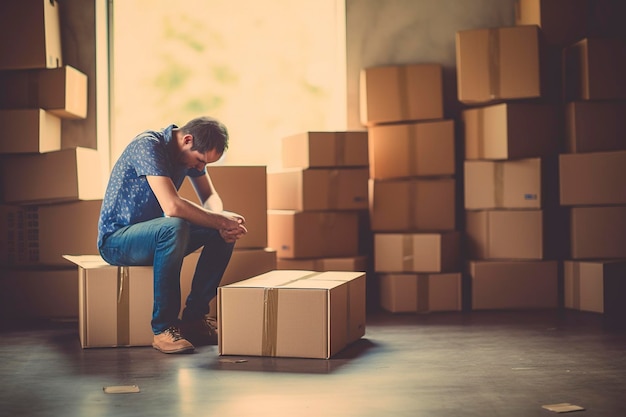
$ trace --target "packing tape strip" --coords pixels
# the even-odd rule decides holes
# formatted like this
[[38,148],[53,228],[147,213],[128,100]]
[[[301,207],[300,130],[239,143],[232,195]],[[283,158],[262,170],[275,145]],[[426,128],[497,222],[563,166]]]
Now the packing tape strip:
[[489,80],[489,90],[490,98],[497,98],[501,96],[500,85],[500,47],[500,38],[499,34],[500,32],[498,28],[488,29],[488,46],[489,66],[488,70]]
[[416,124],[410,124],[407,126],[408,132],[408,148],[406,156],[408,160],[409,175],[418,175],[418,168],[417,143],[418,137],[417,132],[417,128]]
[[410,110],[409,91],[408,84],[407,67],[403,65],[398,67],[398,78],[397,91],[399,99],[400,113],[402,120],[406,120],[410,119]]
[[414,265],[413,244],[413,236],[410,234],[404,234],[402,238],[402,271],[411,271]]
[[494,203],[496,208],[502,208],[504,204],[504,162],[494,162]]
[[416,293],[417,305],[417,312],[428,312],[429,308],[429,288],[430,278],[429,274],[417,274],[417,283],[416,287],[417,295]]
[[407,181],[408,187],[408,228],[411,230],[417,228],[418,220],[417,202],[418,194],[418,180],[411,179]]
[[343,166],[346,162],[346,144],[347,140],[345,132],[335,132],[334,149],[334,166]]
[[573,297],[572,302],[573,308],[579,310],[581,306],[580,305],[580,297],[581,299],[580,288],[581,283],[580,280],[580,262],[574,261],[572,267],[572,271],[573,275],[572,280],[572,295]]
[[328,187],[327,202],[329,209],[337,209],[339,205],[340,189],[339,183],[340,181],[340,173],[339,169],[330,169],[328,175],[327,179],[328,183]]
[[120,266],[118,269],[118,277],[117,282],[118,286],[117,309],[117,344],[120,346],[125,346],[130,345],[130,319],[129,315],[130,311],[130,301],[129,270],[129,266]]

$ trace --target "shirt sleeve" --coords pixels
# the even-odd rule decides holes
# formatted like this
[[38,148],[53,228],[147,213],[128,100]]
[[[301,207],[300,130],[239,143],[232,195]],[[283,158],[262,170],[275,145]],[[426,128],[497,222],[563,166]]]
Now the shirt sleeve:
[[136,171],[137,176],[170,176],[171,168],[165,145],[155,137],[150,135],[144,135],[133,142],[129,151],[131,152],[130,159]]

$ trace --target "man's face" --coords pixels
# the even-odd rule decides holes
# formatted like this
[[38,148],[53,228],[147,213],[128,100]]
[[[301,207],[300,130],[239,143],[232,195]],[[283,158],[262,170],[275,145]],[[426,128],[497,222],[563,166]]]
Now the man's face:
[[182,153],[181,158],[181,163],[188,168],[193,168],[201,172],[207,164],[213,163],[220,159],[221,155],[214,149],[204,153],[200,152],[200,151],[188,149]]

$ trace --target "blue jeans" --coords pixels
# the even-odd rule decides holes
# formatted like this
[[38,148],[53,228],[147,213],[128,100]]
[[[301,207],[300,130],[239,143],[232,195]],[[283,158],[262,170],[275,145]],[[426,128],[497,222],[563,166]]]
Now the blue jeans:
[[163,217],[121,228],[106,238],[99,250],[103,259],[112,265],[123,266],[153,266],[154,274],[154,299],[151,325],[154,334],[159,334],[171,326],[177,326],[181,305],[180,273],[184,257],[202,247],[201,254],[197,263],[191,287],[182,316],[183,321],[202,319],[209,311],[209,302],[216,294],[220,281],[232,255],[234,243],[227,243],[222,239],[217,230],[194,225],[180,218]]

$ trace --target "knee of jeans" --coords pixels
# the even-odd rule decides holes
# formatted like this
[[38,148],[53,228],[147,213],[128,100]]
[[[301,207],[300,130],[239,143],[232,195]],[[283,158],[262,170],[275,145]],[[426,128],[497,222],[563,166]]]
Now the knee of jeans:
[[189,223],[185,220],[180,218],[171,217],[167,219],[165,227],[161,229],[162,234],[162,238],[167,239],[174,239],[178,241],[182,240],[186,242],[189,238],[190,232],[190,227]]

